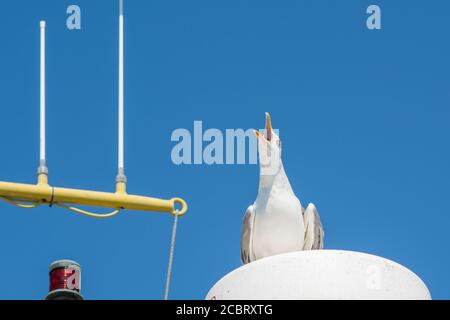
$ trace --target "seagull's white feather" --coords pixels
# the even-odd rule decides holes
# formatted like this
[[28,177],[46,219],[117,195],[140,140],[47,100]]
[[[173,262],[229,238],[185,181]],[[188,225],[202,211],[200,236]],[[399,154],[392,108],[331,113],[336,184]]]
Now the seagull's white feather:
[[254,204],[255,215],[252,234],[253,254],[254,259],[251,261],[278,254],[289,252],[302,250],[304,242],[304,228],[301,203],[292,190],[291,186],[285,173],[283,167],[273,176],[260,176],[260,186],[257,198]]
[[310,203],[307,207],[303,214],[304,223],[305,227],[305,239],[304,243],[303,250],[311,250],[322,249],[323,247],[324,232],[317,209],[313,203]]
[[253,233],[253,228],[255,216],[254,207],[253,205],[250,205],[246,211],[244,216],[242,228],[241,243],[241,259],[244,264],[248,263],[252,260],[254,260],[252,249]]

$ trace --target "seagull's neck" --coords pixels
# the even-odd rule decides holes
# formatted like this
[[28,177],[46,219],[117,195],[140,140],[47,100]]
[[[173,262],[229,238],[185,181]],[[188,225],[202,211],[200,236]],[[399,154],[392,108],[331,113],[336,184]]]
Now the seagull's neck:
[[258,194],[258,198],[268,196],[273,188],[277,188],[277,190],[293,193],[293,191],[288,178],[285,172],[283,164],[280,159],[280,168],[276,173],[272,175],[268,175],[260,174],[259,189]]

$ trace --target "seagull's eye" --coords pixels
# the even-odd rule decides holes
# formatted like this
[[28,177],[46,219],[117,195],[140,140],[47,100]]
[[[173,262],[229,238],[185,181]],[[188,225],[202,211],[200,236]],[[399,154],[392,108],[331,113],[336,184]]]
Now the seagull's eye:
[[276,143],[278,147],[281,147],[281,140],[278,139],[277,141],[276,139]]

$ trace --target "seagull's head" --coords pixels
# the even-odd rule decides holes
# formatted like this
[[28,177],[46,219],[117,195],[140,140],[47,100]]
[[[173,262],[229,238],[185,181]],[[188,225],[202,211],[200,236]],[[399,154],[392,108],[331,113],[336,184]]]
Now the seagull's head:
[[260,133],[259,131],[255,130],[256,138],[257,136],[259,162],[262,174],[272,175],[277,173],[281,166],[281,141],[277,134],[273,131],[270,115],[267,111],[266,114],[266,123],[265,127],[264,134]]

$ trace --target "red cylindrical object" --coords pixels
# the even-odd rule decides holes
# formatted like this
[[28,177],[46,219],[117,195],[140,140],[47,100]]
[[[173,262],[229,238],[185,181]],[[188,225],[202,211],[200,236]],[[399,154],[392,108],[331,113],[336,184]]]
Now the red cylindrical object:
[[61,289],[76,290],[74,291],[80,292],[79,281],[79,275],[80,271],[78,267],[72,266],[66,267],[61,267],[53,269],[50,273],[50,291]]
[[50,279],[50,291],[46,298],[48,300],[79,300],[84,298],[80,295],[81,284],[81,266],[77,262],[69,260],[60,260],[51,264],[49,273]]

